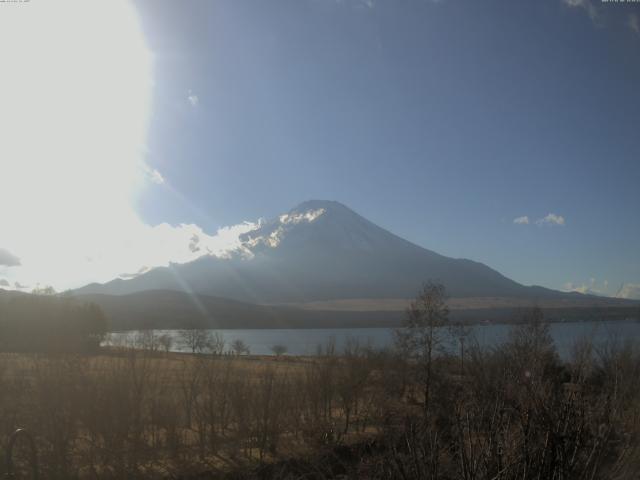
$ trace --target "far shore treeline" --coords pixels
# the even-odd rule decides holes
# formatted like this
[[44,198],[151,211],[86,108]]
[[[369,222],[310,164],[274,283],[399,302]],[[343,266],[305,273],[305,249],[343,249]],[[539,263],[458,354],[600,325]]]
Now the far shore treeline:
[[100,307],[92,303],[82,302],[72,297],[36,294],[15,296],[8,298],[0,298],[0,352],[89,352],[98,349],[108,330],[108,322]]

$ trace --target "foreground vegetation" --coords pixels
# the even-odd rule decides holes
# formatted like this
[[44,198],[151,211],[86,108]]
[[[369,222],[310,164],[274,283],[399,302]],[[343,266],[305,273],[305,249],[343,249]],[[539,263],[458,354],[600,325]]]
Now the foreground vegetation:
[[[636,479],[640,473],[640,349],[613,339],[604,346],[578,339],[569,359],[559,359],[540,312],[534,309],[523,324],[514,326],[508,341],[493,349],[480,349],[462,326],[450,325],[442,288],[429,284],[410,309],[394,350],[377,351],[352,341],[339,353],[331,343],[320,348],[316,357],[256,357],[222,354],[224,349],[210,349],[208,354],[172,354],[157,348],[118,348],[96,353],[0,354],[0,431],[6,436],[18,426],[25,427],[35,436],[41,478],[212,478],[315,479],[336,478],[389,479]],[[14,454],[23,473],[27,471],[28,453],[21,442]],[[450,334],[443,336],[443,327],[450,327]],[[453,337],[455,349],[445,343]]]
[[[6,435],[17,426],[27,427],[36,437],[42,478],[215,478],[195,476],[204,472],[234,474],[234,478],[333,478],[340,473],[355,478],[458,478],[462,479],[519,478],[635,478],[640,458],[637,450],[640,414],[638,391],[640,356],[634,348],[609,345],[596,351],[589,344],[579,344],[570,363],[559,362],[541,327],[517,329],[509,343],[491,352],[468,348],[464,358],[434,358],[427,391],[418,366],[393,353],[369,351],[354,344],[340,357],[328,347],[319,358],[307,359],[274,359],[225,356],[162,354],[131,350],[91,357],[78,355],[2,355],[0,396],[2,430]],[[26,452],[17,451],[18,458],[27,460]]]

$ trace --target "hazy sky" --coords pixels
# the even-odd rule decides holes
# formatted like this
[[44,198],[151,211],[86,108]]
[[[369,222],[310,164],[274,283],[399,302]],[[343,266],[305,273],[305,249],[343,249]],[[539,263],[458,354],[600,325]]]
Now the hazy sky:
[[[0,18],[12,7],[14,35],[0,41],[16,68],[7,70],[16,87],[0,96],[14,106],[0,113],[2,131],[53,132],[50,146],[35,142],[25,154],[21,144],[0,146],[2,172],[19,173],[13,189],[0,195],[0,208],[15,215],[0,231],[0,281],[49,283],[66,288],[150,265],[191,259],[187,243],[195,233],[213,245],[232,246],[243,222],[274,216],[312,198],[338,200],[392,232],[442,254],[482,261],[516,281],[559,289],[583,286],[614,294],[622,282],[640,282],[640,5],[578,0],[543,0],[526,2],[461,0],[259,0],[196,1],[148,0],[103,2],[105,14],[83,11],[71,0],[73,16],[58,7],[46,25],[36,25],[45,0],[35,0],[18,6],[0,5]],[[37,187],[24,188],[43,165],[53,165]],[[68,70],[42,62],[60,55],[68,56]],[[114,169],[102,157],[132,158]],[[52,73],[67,87],[63,94],[49,82]],[[49,195],[66,199],[51,213]],[[52,118],[37,126],[44,103]],[[35,39],[30,51],[22,44],[29,32]],[[17,124],[16,111],[34,113]],[[26,55],[33,63],[31,71],[22,67]],[[58,35],[69,35],[68,43],[56,44]],[[50,23],[48,42],[40,41]],[[17,169],[16,151],[24,158]],[[95,201],[80,203],[83,194]]]

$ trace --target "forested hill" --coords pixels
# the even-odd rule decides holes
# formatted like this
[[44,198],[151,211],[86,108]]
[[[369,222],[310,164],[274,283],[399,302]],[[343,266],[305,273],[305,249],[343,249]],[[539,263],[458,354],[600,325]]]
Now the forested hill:
[[0,351],[89,351],[97,349],[109,328],[108,322],[100,307],[95,304],[69,297],[48,295],[36,295],[2,291],[0,295]]

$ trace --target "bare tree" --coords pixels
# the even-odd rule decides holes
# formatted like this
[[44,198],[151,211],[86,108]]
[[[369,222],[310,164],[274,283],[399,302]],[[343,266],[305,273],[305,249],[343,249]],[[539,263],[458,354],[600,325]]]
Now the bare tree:
[[40,286],[40,284],[36,284],[38,285],[33,289],[31,293],[35,295],[46,295],[51,296],[56,295],[56,291],[52,286],[48,285],[46,285]]
[[341,403],[344,419],[344,434],[347,434],[352,420],[352,414],[358,415],[359,411],[360,400],[362,396],[372,369],[372,365],[368,356],[370,351],[370,347],[363,348],[356,338],[349,337],[346,341],[340,367],[336,373],[336,386],[337,394]]
[[157,351],[160,345],[159,342],[159,337],[156,336],[154,330],[144,330],[137,333],[135,337],[134,342],[135,347],[143,350],[147,350],[153,352]]
[[280,344],[276,344],[271,347],[271,350],[273,354],[277,357],[281,357],[282,355],[286,354],[288,349],[285,345]]
[[396,345],[409,357],[416,361],[424,394],[424,412],[426,418],[429,408],[430,392],[433,374],[433,355],[442,349],[446,333],[442,327],[447,326],[449,321],[449,310],[446,302],[445,287],[441,284],[428,282],[423,285],[422,291],[410,305],[407,312],[403,327],[396,331]]
[[544,319],[543,311],[538,307],[533,307],[530,311],[526,311],[521,319],[521,323],[513,327],[509,333],[509,340],[505,346],[508,357],[508,363],[514,374],[524,376],[528,379],[541,377],[545,368],[550,365],[557,363],[558,359],[555,347],[550,331],[550,326]]
[[249,348],[243,340],[239,339],[235,339],[231,344],[232,349],[236,355],[248,354],[250,353],[250,349]]
[[181,343],[193,353],[201,353],[207,349],[209,345],[209,333],[203,329],[188,329],[180,331],[180,335]]
[[225,348],[226,342],[222,334],[218,332],[213,333],[207,332],[206,348],[208,352],[215,356],[219,356],[223,354]]
[[168,334],[164,334],[160,336],[159,336],[157,340],[158,343],[165,352],[166,354],[170,351],[173,344],[173,338]]
[[464,374],[465,345],[469,337],[472,332],[471,326],[462,322],[453,322],[449,327],[449,331],[455,343],[457,343],[459,348],[460,358],[460,373]]

